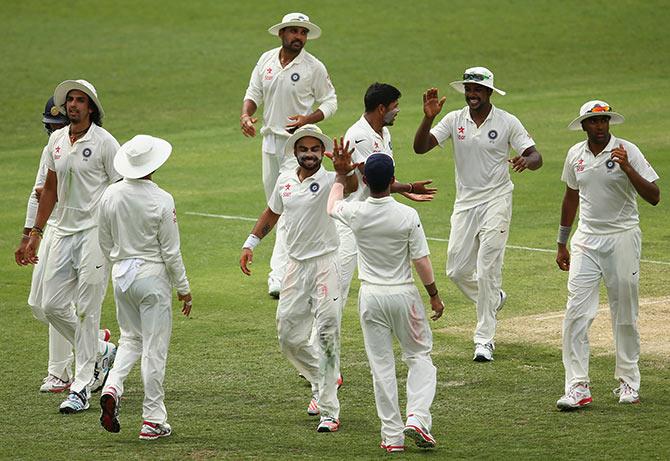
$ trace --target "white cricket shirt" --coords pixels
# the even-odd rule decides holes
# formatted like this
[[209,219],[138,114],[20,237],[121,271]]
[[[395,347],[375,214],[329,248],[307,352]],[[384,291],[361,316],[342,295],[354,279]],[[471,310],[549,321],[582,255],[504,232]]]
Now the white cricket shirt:
[[164,263],[172,283],[179,293],[184,294],[191,292],[189,286],[180,250],[180,239],[175,206],[173,197],[150,180],[124,178],[124,180],[108,187],[100,202],[98,223],[99,244],[104,254],[114,263],[128,259],[136,259],[156,263]]
[[359,279],[364,282],[377,285],[400,285],[414,282],[411,261],[421,258],[430,254],[424,231],[417,212],[412,208],[396,201],[391,196],[380,198],[370,197],[362,202],[347,202],[343,200],[336,203],[332,216],[352,229],[358,245],[358,269]]
[[[24,228],[31,228],[34,226],[39,203],[36,196],[35,189],[39,187],[43,187],[46,180],[48,170],[47,165],[48,150],[46,145],[42,151],[34,185],[28,198]],[[56,222],[59,211],[58,203],[57,201],[46,225],[52,225]]]
[[611,150],[622,144],[627,152],[629,163],[643,178],[651,182],[660,178],[636,145],[612,135],[605,149],[596,156],[590,151],[586,140],[576,144],[568,150],[561,179],[569,188],[579,191],[579,221],[578,228],[581,232],[589,234],[608,234],[624,231],[639,226],[639,217],[637,203],[637,192],[627,176],[611,158]]
[[114,157],[120,146],[114,137],[103,128],[92,123],[87,133],[70,146],[68,126],[53,132],[47,146],[48,151],[47,166],[49,170],[55,171],[58,181],[58,204],[61,210],[54,224],[56,234],[68,235],[97,226],[97,207],[104,190],[111,184],[121,179],[113,164]]
[[[263,106],[263,126],[260,132],[264,135],[273,133],[286,139],[291,135],[286,130],[286,125],[291,122],[287,117],[295,115],[307,115],[313,112],[312,108],[316,102],[326,119],[337,111],[337,97],[326,68],[320,61],[304,49],[286,67],[282,67],[279,58],[280,47],[264,53],[260,58],[252,72],[247,90],[243,99],[253,100],[257,107]],[[265,150],[283,155],[283,151],[279,152],[275,151],[273,146],[263,146]]]
[[334,222],[327,213],[327,205],[328,197],[336,176],[334,172],[329,172],[322,167],[313,175],[300,182],[296,170],[283,173],[278,178],[275,189],[268,202],[268,206],[274,213],[283,215],[286,232],[288,254],[291,258],[301,261],[324,255],[337,250],[339,241]]
[[463,210],[471,208],[513,191],[514,186],[510,178],[508,158],[509,160],[510,148],[520,154],[535,143],[518,119],[513,115],[494,106],[483,123],[478,127],[471,117],[467,106],[462,109],[448,113],[430,132],[442,148],[448,139],[452,139],[455,163],[456,198],[453,210]]

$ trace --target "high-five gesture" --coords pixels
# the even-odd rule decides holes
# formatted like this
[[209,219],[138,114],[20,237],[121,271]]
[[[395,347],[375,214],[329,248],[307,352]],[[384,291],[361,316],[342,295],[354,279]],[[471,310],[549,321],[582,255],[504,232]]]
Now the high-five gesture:
[[429,88],[423,95],[423,105],[424,115],[429,119],[434,119],[441,111],[447,97],[443,96],[440,100],[438,97],[438,92],[437,88]]

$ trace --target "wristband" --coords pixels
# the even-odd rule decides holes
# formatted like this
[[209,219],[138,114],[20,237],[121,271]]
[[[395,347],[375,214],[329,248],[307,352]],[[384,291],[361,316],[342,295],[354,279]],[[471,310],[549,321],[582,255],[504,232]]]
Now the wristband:
[[408,192],[409,193],[413,193],[414,187],[413,188],[413,183],[409,183],[410,189]]
[[439,293],[440,292],[436,290],[434,294],[432,294],[428,293],[429,297],[432,298],[436,297]]
[[43,237],[43,233],[42,229],[36,226],[32,228],[29,234],[29,237],[36,236],[41,239]]
[[246,248],[252,250],[260,243],[261,239],[255,235],[254,234],[250,234],[247,238],[242,248]]
[[572,226],[565,226],[559,225],[558,231],[557,242],[559,244],[563,244],[564,246],[567,242],[569,238]]

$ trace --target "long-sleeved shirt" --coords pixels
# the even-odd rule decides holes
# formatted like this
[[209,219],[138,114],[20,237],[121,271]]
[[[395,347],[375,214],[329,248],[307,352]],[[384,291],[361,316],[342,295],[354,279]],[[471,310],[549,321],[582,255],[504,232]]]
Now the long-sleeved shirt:
[[[38,208],[39,202],[36,194],[35,189],[39,187],[43,187],[46,180],[48,170],[47,165],[48,150],[46,145],[43,149],[34,185],[28,198],[24,228],[31,228],[34,226]],[[47,223],[48,225],[52,225],[56,222],[59,211],[58,208],[58,204],[57,202]]]
[[188,294],[190,289],[180,250],[180,240],[174,201],[173,197],[150,180],[126,179],[108,187],[101,199],[98,218],[99,243],[104,254],[114,263],[129,259],[139,259],[147,262],[164,263],[172,284],[180,294]]

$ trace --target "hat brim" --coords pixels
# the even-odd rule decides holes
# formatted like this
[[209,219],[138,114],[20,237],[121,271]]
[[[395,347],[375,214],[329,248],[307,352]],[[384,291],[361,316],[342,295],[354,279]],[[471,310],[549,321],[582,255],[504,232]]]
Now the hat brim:
[[141,165],[133,165],[129,162],[126,154],[128,143],[125,144],[118,150],[114,159],[114,167],[119,174],[125,178],[134,179],[142,178],[155,171],[165,163],[170,156],[172,151],[172,147],[170,143],[160,138],[153,138],[153,144],[149,161]]
[[582,130],[581,122],[588,118],[599,116],[606,116],[610,117],[609,124],[611,125],[615,125],[624,123],[625,119],[621,114],[614,112],[591,112],[575,118],[568,126],[568,129],[574,131],[578,131]]
[[321,31],[320,27],[315,24],[308,21],[289,21],[274,25],[267,30],[271,35],[276,36],[279,32],[283,28],[295,26],[304,28],[308,30],[307,39],[311,40],[319,38],[321,35]]
[[466,93],[465,92],[464,83],[472,83],[489,88],[501,95],[506,95],[506,92],[497,88],[493,86],[489,86],[472,80],[466,81],[460,80],[462,81],[455,81],[450,83],[450,86],[457,91],[462,94]]
[[[59,107],[64,107],[68,93],[73,90],[78,90],[86,93],[96,106],[99,112],[101,121],[104,117],[104,110],[97,96],[86,86],[74,80],[66,80],[58,85],[54,91],[54,104]],[[65,110],[60,111],[65,114]]]
[[300,139],[304,137],[313,137],[318,139],[323,142],[325,151],[332,152],[333,148],[333,141],[329,137],[322,133],[312,130],[306,129],[304,130],[299,130],[289,137],[286,143],[284,150],[285,155],[294,155],[294,146],[296,142]]

